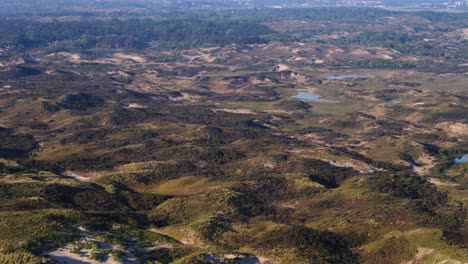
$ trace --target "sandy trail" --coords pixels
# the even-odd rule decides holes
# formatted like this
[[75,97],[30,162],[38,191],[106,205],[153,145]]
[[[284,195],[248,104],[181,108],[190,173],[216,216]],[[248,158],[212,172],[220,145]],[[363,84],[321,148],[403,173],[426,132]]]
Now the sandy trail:
[[444,186],[453,187],[460,186],[460,184],[449,182],[443,181],[436,178],[428,178],[428,181],[433,184],[437,186]]
[[417,175],[422,176],[427,176],[431,174],[431,170],[435,167],[436,159],[433,157],[425,153],[423,153],[417,160],[416,158],[416,162],[421,165],[413,167],[413,170]]
[[[79,254],[71,251],[75,248],[74,242],[63,247],[56,249],[52,251],[44,252],[43,255],[49,256],[58,264],[122,264],[141,264],[136,259],[135,255],[129,251],[126,250],[124,251],[126,256],[123,256],[121,260],[114,260],[110,254],[105,255],[100,261],[91,259],[90,257],[91,253],[91,249],[81,249]],[[108,249],[106,250],[116,249],[116,247],[100,242],[99,241],[101,249]]]
[[69,248],[65,248],[63,249],[58,249],[47,253],[56,263],[61,264],[116,264],[120,263],[113,260],[111,259],[113,258],[108,257],[102,261],[91,260],[86,256],[90,254],[89,253],[88,251],[82,251],[86,254],[83,256],[71,253]]
[[420,247],[419,246],[417,254],[414,256],[412,260],[406,262],[402,262],[402,264],[416,264],[420,263],[421,260],[427,255],[431,254],[434,250],[432,249]]
[[192,63],[195,59],[199,59],[200,58],[206,61],[211,62],[215,60],[212,57],[211,59],[209,54],[207,54],[203,53],[197,50],[194,51],[198,54],[200,55],[194,56],[184,55],[190,58],[189,64],[190,63]]
[[88,183],[92,180],[88,177],[81,176],[71,171],[66,171],[64,174],[64,175],[75,179],[81,182],[88,182]]
[[224,112],[240,114],[256,114],[256,112],[252,110],[248,109],[231,109],[224,108],[220,109],[210,109],[214,112]]

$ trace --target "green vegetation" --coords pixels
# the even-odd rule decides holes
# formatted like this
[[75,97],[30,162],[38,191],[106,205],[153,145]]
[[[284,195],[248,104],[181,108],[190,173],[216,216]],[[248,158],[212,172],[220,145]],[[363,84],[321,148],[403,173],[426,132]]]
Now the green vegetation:
[[0,127],[0,157],[6,157],[6,158],[18,156],[26,156],[33,150],[37,147],[37,143],[33,135],[27,134],[15,134],[11,129]]
[[384,263],[397,263],[410,260],[417,252],[415,246],[411,244],[408,240],[403,237],[392,237],[378,241],[370,245],[368,249],[369,253],[363,256],[363,261],[366,263],[377,263],[375,262]]
[[289,228],[272,231],[264,235],[256,244],[257,247],[268,248],[268,249],[281,251],[287,249],[294,249],[298,255],[304,258],[309,263],[335,263],[340,262],[353,263],[357,263],[357,258],[348,248],[347,243],[332,233],[317,231],[302,227],[293,226]]
[[402,174],[394,175],[381,174],[372,177],[370,180],[370,188],[376,191],[388,193],[397,197],[405,197],[411,199],[416,202],[418,207],[425,210],[429,210],[438,205],[444,205],[447,201],[447,195],[443,193],[438,192],[436,188],[425,180],[417,177]]
[[[30,11],[32,19],[24,15],[0,19],[0,263],[50,263],[58,252],[77,258],[100,261],[135,259],[142,263],[255,263],[259,261],[275,263],[465,263],[467,238],[466,217],[468,163],[456,163],[454,159],[467,153],[466,88],[466,13],[401,12],[370,8],[208,9],[196,1],[190,10],[171,8],[145,9],[145,3],[114,9],[116,3],[99,1],[97,10],[82,10],[75,6],[51,14],[48,8]],[[302,100],[292,96],[307,90],[335,103]],[[6,3],[0,14],[11,14],[11,5]]]
[[190,19],[166,21],[156,21],[149,19],[136,19],[122,20],[115,19],[108,21],[101,21],[101,23],[85,22],[65,22],[37,23],[21,20],[0,20],[0,31],[3,36],[0,43],[4,45],[12,44],[26,48],[39,47],[52,44],[56,50],[71,48],[81,49],[100,48],[109,48],[142,49],[152,41],[177,43],[179,47],[212,44],[223,44],[237,43],[241,44],[262,43],[267,41],[261,36],[274,33],[274,31],[260,24],[233,22],[213,22]]

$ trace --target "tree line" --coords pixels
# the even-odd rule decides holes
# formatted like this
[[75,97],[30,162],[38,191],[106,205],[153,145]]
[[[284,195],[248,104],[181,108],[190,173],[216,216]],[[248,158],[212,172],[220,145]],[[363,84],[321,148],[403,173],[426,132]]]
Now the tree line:
[[150,19],[134,19],[122,20],[114,19],[107,21],[62,22],[56,21],[45,23],[23,20],[14,20],[2,19],[0,23],[0,45],[11,45],[21,48],[51,47],[56,48],[79,48],[83,49],[96,48],[144,48],[151,42],[174,42],[189,46],[195,46],[211,44],[222,45],[237,43],[241,44],[262,43],[267,41],[264,36],[276,32],[264,25],[254,23],[219,21],[215,22],[193,19],[189,19],[157,21]]

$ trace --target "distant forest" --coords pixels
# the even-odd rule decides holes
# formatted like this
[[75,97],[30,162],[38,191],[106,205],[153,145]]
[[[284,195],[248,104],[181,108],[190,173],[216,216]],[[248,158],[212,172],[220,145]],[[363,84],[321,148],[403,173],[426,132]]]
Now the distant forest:
[[93,48],[144,48],[151,42],[175,42],[191,46],[206,44],[224,45],[230,43],[263,43],[267,40],[261,36],[275,32],[266,26],[252,23],[232,22],[213,22],[198,20],[183,20],[157,21],[149,19],[138,19],[120,20],[114,19],[109,21],[89,22],[60,22],[40,23],[22,20],[0,20],[0,42],[4,45],[13,45],[17,47],[28,48],[42,47],[44,46],[88,49]]
[[[321,32],[300,32],[302,34],[280,33],[263,24],[267,22],[285,20],[326,21],[331,20],[344,23],[370,23],[378,18],[403,13],[381,9],[367,8],[293,8],[280,10],[274,9],[263,9],[222,11],[208,14],[201,12],[188,13],[171,11],[166,16],[176,18],[144,19],[137,18],[125,19],[114,19],[94,21],[70,21],[64,22],[56,20],[49,22],[40,22],[24,19],[0,19],[0,46],[12,46],[23,49],[42,47],[48,47],[58,49],[124,48],[129,49],[139,49],[147,47],[151,42],[170,43],[171,47],[187,47],[208,45],[247,44],[266,43],[270,41],[301,41],[310,37],[310,34],[317,34]],[[374,34],[366,31],[358,40],[351,40],[355,42],[374,44],[387,42],[398,43],[407,43],[412,41],[411,37],[396,33]],[[417,16],[436,22],[448,21],[466,26],[468,15],[464,13],[417,12]],[[349,45],[350,40],[342,41]]]

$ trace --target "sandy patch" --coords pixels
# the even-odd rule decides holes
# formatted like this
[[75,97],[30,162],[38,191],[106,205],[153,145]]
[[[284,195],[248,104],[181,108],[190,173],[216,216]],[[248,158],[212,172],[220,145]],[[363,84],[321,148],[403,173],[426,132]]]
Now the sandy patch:
[[93,178],[101,176],[99,173],[93,172],[78,172],[80,173],[70,171],[66,171],[63,176],[67,176],[75,179],[81,182],[91,182],[91,181]]
[[275,264],[278,263],[269,258],[258,256],[258,258],[260,262],[260,264]]
[[147,108],[149,107],[136,103],[131,103],[127,106],[127,108],[131,108],[142,109]]
[[81,176],[70,171],[67,171],[63,174],[66,176],[71,177],[81,182],[90,182],[90,178],[82,176]]
[[[50,256],[57,264],[118,264],[123,263],[115,261],[109,256],[105,257],[102,261],[91,260],[89,257],[90,253],[90,250],[81,250],[82,255],[71,253],[72,247],[70,246],[45,253]],[[133,263],[138,263],[137,261]]]
[[405,56],[401,58],[402,61],[413,62],[418,62],[420,59],[418,57],[414,56]]
[[442,186],[453,187],[460,186],[460,184],[448,182],[440,180],[436,178],[428,178],[428,181],[433,184],[437,186]]
[[415,72],[413,71],[398,71],[396,72],[391,72],[383,74],[384,79],[385,78],[392,79],[404,79],[409,77],[415,74]]
[[[183,52],[182,57],[189,59],[189,61],[190,63],[197,59],[200,59],[207,62],[212,62],[217,58],[207,54],[203,53],[198,50],[191,50],[193,51],[188,51],[188,53],[184,53]],[[190,54],[190,52],[192,52],[195,54]]]
[[427,176],[431,174],[431,170],[434,168],[436,159],[426,153],[421,154],[416,160],[417,165],[418,164],[422,164],[419,166],[414,166],[413,171],[420,176]]
[[115,55],[114,53],[114,57],[121,59],[130,60],[135,61],[133,62],[144,63],[146,60],[142,57],[137,55],[127,54],[120,53],[116,53]]
[[81,60],[81,56],[78,54],[70,54],[70,59],[76,61],[80,61]]
[[364,163],[359,166],[352,162],[336,161],[331,161],[323,160],[325,161],[332,165],[336,167],[341,167],[352,168],[360,172],[361,173],[369,173],[374,172],[374,169],[370,166]]
[[277,166],[277,164],[271,161],[265,161],[263,165],[265,169],[266,168],[273,169]]
[[220,109],[210,109],[214,112],[224,112],[240,114],[256,114],[256,112],[252,110],[248,109],[231,109],[224,108]]
[[363,112],[365,113],[374,116],[377,118],[386,118],[388,117],[387,112],[387,108],[382,103],[371,108],[366,111]]
[[360,56],[366,55],[370,55],[372,54],[368,51],[363,49],[357,49],[353,50],[350,54],[355,55],[362,55]]
[[464,29],[460,29],[461,34],[462,34],[465,39],[468,39],[468,28],[462,28]]
[[123,71],[119,70],[115,71],[111,71],[106,73],[112,76],[119,76],[130,77],[130,74],[127,73]]
[[172,97],[168,98],[172,101],[187,101],[194,102],[200,99],[200,96],[196,96],[188,93],[181,93],[182,96],[174,97]]
[[437,128],[441,128],[443,130],[451,136],[468,136],[468,124],[460,123],[447,122],[443,122],[436,125]]
[[327,50],[325,57],[330,59],[333,58],[334,55],[343,53],[344,51],[343,49],[335,48],[337,49]]
[[465,40],[468,40],[468,28],[462,28],[448,33],[443,36],[446,38],[461,38]]
[[61,57],[68,61],[75,63],[79,63],[82,62],[80,54],[76,53],[64,52],[59,52],[55,53],[52,53],[48,55],[44,56],[48,58],[57,57]]
[[427,255],[431,254],[434,250],[432,249],[420,247],[419,246],[417,254],[414,256],[412,260],[406,262],[402,262],[402,264],[416,264],[420,263],[421,260]]
[[287,70],[289,70],[289,66],[288,66],[284,64],[279,64],[275,66],[274,66],[272,70],[274,72],[279,72]]
[[387,54],[380,53],[376,55],[376,57],[382,59],[386,60],[390,60],[394,59],[393,57]]

